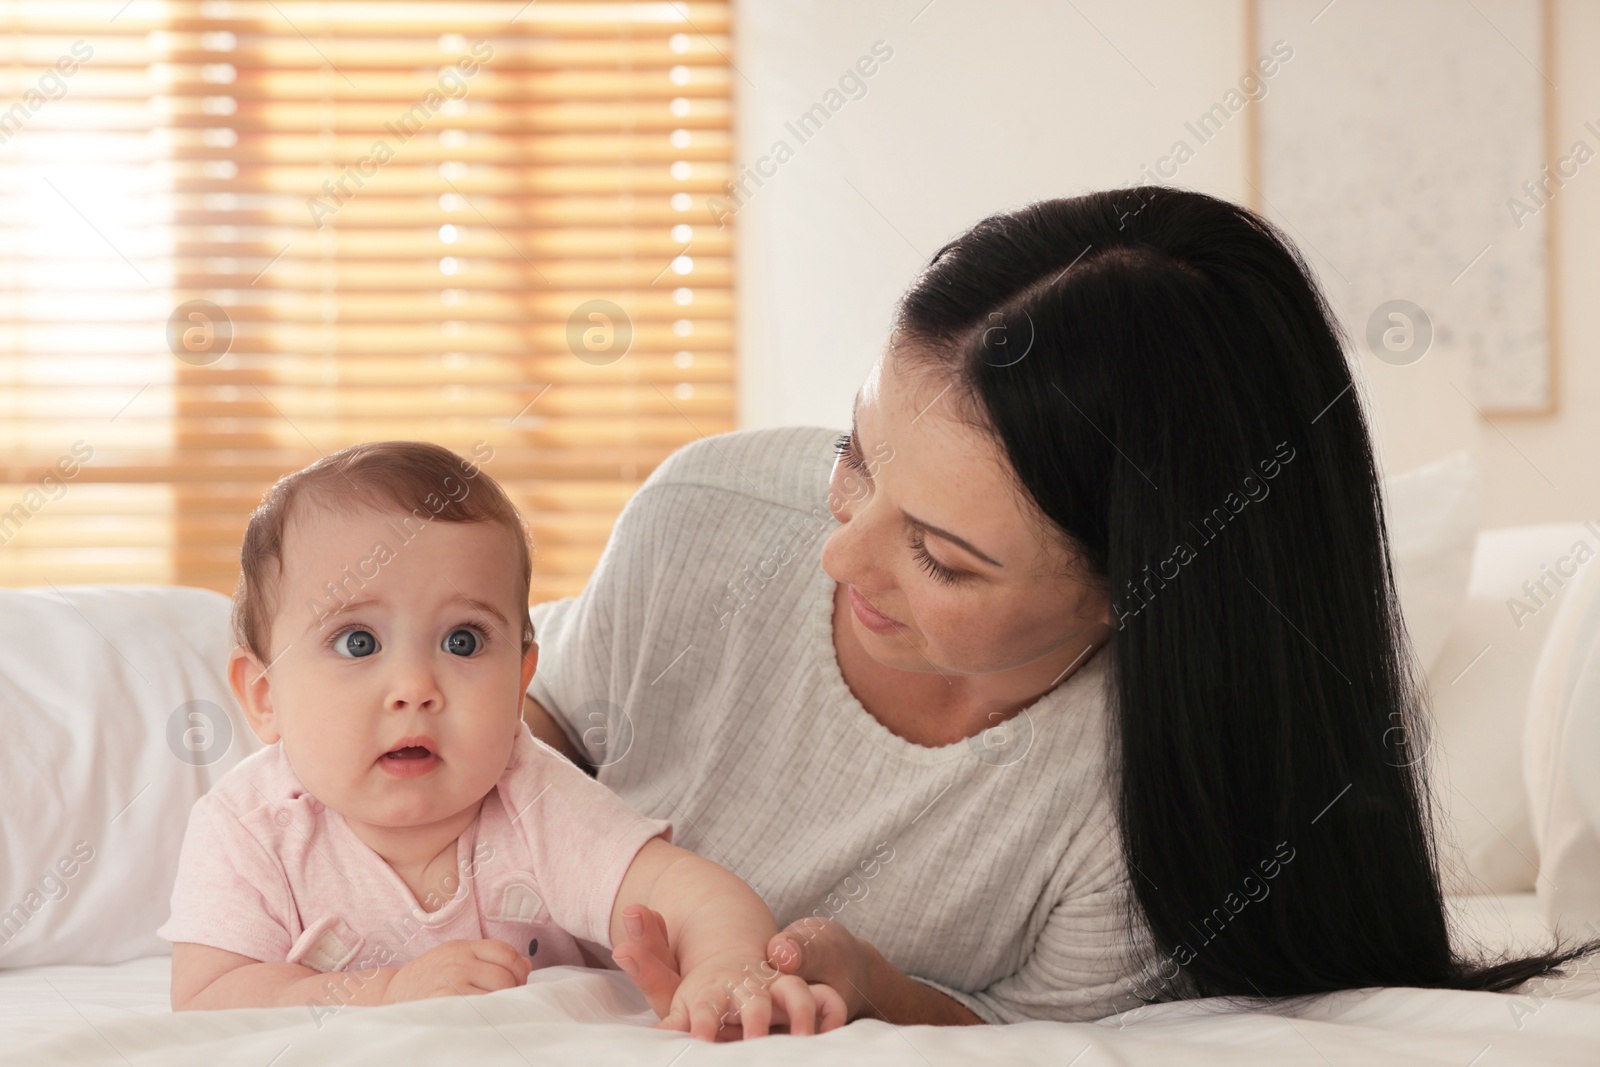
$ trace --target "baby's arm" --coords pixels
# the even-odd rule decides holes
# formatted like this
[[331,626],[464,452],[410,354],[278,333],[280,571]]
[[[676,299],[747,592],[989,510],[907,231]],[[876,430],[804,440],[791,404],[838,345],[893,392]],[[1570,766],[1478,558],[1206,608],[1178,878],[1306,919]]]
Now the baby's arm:
[[[173,1010],[280,1006],[312,1001],[322,992],[312,984],[326,976],[306,966],[288,963],[265,963],[244,955],[205,945],[181,942],[173,944],[171,978],[171,1002]],[[380,987],[388,983],[381,977],[364,985]]]
[[611,912],[610,926],[612,945],[631,939],[624,920],[625,909],[637,903],[661,914],[683,978],[663,1026],[689,1031],[696,1037],[713,1040],[726,1015],[737,1011],[747,1038],[767,1034],[775,1000],[785,1011],[793,1033],[813,1033],[820,1000],[825,1018],[836,1026],[843,1023],[839,994],[825,986],[810,987],[794,975],[781,975],[766,957],[766,947],[778,930],[775,917],[756,892],[738,876],[716,864],[656,837],[644,844],[625,874]]
[[317,1005],[333,1010],[344,1004],[373,1005],[438,996],[484,993],[524,984],[531,969],[531,962],[510,945],[495,940],[450,941],[399,967],[380,967],[327,974],[299,964],[262,962],[240,954],[200,944],[179,942],[173,945],[171,994],[172,1010]]

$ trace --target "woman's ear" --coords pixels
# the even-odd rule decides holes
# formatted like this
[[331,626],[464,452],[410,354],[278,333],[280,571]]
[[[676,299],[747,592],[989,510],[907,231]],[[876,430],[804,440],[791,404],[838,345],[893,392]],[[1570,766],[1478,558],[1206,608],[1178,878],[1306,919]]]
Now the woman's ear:
[[1086,606],[1088,610],[1082,613],[1079,617],[1093,623],[1097,623],[1112,629],[1117,629],[1117,614],[1108,584],[1099,582],[1091,584]]
[[272,706],[266,669],[258,658],[247,646],[239,645],[231,652],[228,664],[228,680],[235,698],[253,731],[264,744],[273,744],[280,739]]

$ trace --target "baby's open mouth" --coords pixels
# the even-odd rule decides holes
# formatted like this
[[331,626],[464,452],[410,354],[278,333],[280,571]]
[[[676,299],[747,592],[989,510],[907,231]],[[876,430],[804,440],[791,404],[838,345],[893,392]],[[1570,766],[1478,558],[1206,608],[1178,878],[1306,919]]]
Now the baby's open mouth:
[[426,775],[441,764],[433,739],[427,736],[407,736],[399,739],[399,743],[380,757],[377,764],[393,777],[410,778]]

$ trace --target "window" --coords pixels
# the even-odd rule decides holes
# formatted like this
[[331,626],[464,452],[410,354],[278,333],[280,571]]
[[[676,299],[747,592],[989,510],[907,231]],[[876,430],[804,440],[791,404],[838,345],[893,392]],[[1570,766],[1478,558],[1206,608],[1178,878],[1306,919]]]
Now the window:
[[357,440],[421,437],[479,456],[528,516],[535,540],[535,600],[581,590],[622,505],[653,467],[686,441],[734,428],[732,232],[705,209],[731,171],[729,3],[498,3],[0,0],[6,34],[0,80],[0,448],[0,583],[157,582],[233,589],[245,518],[274,478]]

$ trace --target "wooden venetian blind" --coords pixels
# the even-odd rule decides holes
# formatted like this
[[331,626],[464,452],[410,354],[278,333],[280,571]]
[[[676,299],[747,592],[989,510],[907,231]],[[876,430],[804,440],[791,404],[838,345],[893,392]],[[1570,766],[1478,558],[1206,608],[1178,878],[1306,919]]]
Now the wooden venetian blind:
[[580,590],[624,502],[659,461],[687,441],[734,427],[731,232],[705,210],[730,173],[729,3],[137,1],[0,0],[0,241],[0,583],[167,582],[233,590],[244,519],[273,479],[354,441],[396,438],[432,439],[473,457],[512,493],[535,531],[535,601]]

